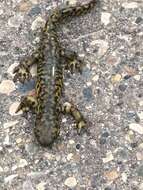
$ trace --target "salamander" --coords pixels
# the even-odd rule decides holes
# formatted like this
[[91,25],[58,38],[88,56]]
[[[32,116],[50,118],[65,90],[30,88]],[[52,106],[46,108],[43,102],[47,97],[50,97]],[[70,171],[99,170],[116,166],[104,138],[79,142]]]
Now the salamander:
[[30,68],[33,64],[37,64],[37,74],[35,96],[31,96],[31,95],[23,97],[20,104],[17,109],[16,112],[23,110],[23,112],[27,112],[30,110],[36,114],[36,119],[34,128],[34,132],[37,139],[41,145],[46,146],[51,146],[56,139],[59,135],[60,131],[60,123],[59,125],[60,117],[60,113],[67,113],[72,115],[76,122],[78,133],[80,133],[81,129],[86,128],[86,122],[83,116],[77,108],[77,107],[72,104],[67,102],[62,105],[60,101],[63,85],[63,79],[64,69],[69,70],[72,72],[77,71],[81,72],[82,65],[82,61],[80,60],[75,52],[66,50],[62,47],[61,47],[57,33],[57,29],[58,25],[68,18],[85,14],[89,11],[95,6],[96,2],[95,0],[91,0],[89,3],[82,5],[74,6],[66,8],[56,9],[49,17],[44,27],[41,32],[40,41],[36,50],[29,56],[20,61],[20,63],[14,70],[14,79],[15,83],[18,79],[23,84],[26,80],[30,80],[31,76],[30,72]]

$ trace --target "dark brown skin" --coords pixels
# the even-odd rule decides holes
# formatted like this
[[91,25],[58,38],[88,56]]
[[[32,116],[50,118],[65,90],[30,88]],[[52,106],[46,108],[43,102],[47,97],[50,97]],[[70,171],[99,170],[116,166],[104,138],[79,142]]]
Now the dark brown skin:
[[15,74],[14,81],[18,80],[23,83],[31,78],[29,67],[34,64],[37,64],[37,72],[36,93],[36,97],[30,96],[25,97],[20,104],[17,110],[17,112],[22,109],[25,112],[32,110],[36,115],[36,120],[34,130],[35,135],[40,144],[44,146],[51,146],[55,140],[59,136],[60,128],[59,119],[60,121],[60,113],[67,113],[71,114],[76,121],[77,125],[77,129],[79,133],[82,128],[86,126],[86,123],[82,115],[74,105],[67,103],[61,106],[60,101],[62,91],[63,83],[63,73],[64,69],[68,69],[72,72],[75,70],[81,71],[81,62],[77,56],[74,52],[67,53],[60,45],[56,31],[57,26],[68,17],[72,17],[81,15],[86,13],[96,4],[96,0],[92,0],[87,4],[80,6],[75,7],[71,7],[64,9],[58,9],[53,12],[46,23],[41,35],[39,46],[35,52],[29,57],[23,61],[20,65],[15,68],[14,72]]

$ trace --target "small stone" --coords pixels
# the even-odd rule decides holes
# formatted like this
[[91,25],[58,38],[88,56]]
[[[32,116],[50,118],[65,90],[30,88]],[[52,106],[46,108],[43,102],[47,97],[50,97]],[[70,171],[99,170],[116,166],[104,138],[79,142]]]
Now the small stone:
[[21,102],[15,102],[10,106],[9,110],[9,114],[13,116],[22,114],[22,111],[20,111],[17,113],[15,113],[20,103]]
[[127,9],[133,9],[138,8],[138,3],[137,2],[133,2],[127,3],[129,2],[125,2],[122,4],[122,8],[123,7]]
[[22,0],[18,6],[19,11],[24,12],[28,12],[30,9],[32,5],[32,4],[28,1],[23,0],[23,2]]
[[139,190],[143,190],[143,184],[142,182],[139,186]]
[[22,168],[28,165],[28,162],[24,159],[20,159],[19,164],[18,162],[18,167],[21,168]]
[[143,134],[143,126],[142,126],[139,124],[135,123],[131,123],[129,126],[129,128],[135,132],[137,132],[139,134]]
[[143,177],[143,165],[141,165],[137,168],[137,172],[138,176],[139,176]]
[[100,75],[95,75],[92,79],[92,81],[96,82],[97,80],[98,82],[99,76]]
[[67,3],[68,1],[69,5],[75,5],[77,2],[77,0],[68,0]]
[[90,87],[85,88],[83,90],[83,94],[86,99],[89,100],[91,99],[93,95],[92,92],[92,88]]
[[66,179],[64,183],[67,187],[72,188],[73,188],[77,185],[77,181],[76,181],[75,177],[70,177]]
[[9,136],[9,134],[7,133],[4,139],[3,144],[6,146],[10,146],[11,144]]
[[25,180],[27,181],[24,181],[22,190],[34,190],[34,188],[31,181],[29,180]]
[[10,95],[10,93],[14,91],[15,89],[16,91],[16,88],[14,82],[10,80],[3,80],[0,84],[0,93],[1,93],[5,94]]
[[140,101],[139,104],[139,106],[143,106],[143,101]]
[[86,83],[89,88],[92,84],[92,82],[88,82]]
[[104,175],[108,181],[114,181],[119,177],[119,173],[115,170],[110,171],[106,172],[105,171]]
[[2,167],[0,165],[0,173],[4,171]]
[[9,26],[12,27],[18,28],[21,24],[23,21],[23,17],[20,13],[14,16],[9,18],[8,23]]
[[119,90],[123,92],[126,90],[127,86],[127,85],[122,84],[120,85],[119,86]]
[[109,57],[107,59],[107,63],[111,65],[116,65],[120,62],[120,58],[114,55],[109,55]]
[[16,62],[14,63],[8,68],[7,73],[11,75],[12,77],[16,74],[13,74],[13,71],[15,67],[19,65],[19,64],[20,63]]
[[117,74],[113,76],[112,77],[111,79],[112,83],[116,83],[121,81],[122,77],[120,74]]
[[38,16],[33,22],[31,26],[32,31],[33,30],[37,30],[39,28],[44,27],[45,23],[45,21],[42,17]]
[[141,112],[139,112],[138,115],[141,121],[142,119],[143,121],[143,111]]
[[143,149],[143,143],[141,143],[140,145],[139,143],[139,147],[138,145],[139,149]]
[[73,153],[71,153],[67,155],[67,160],[70,161],[73,157]]
[[94,40],[91,42],[91,46],[93,46],[97,45],[99,49],[98,50],[97,55],[99,58],[103,56],[107,51],[109,47],[109,45],[107,41],[101,40]]
[[45,190],[45,187],[46,183],[44,182],[39,183],[37,186],[36,184],[36,189],[39,190]]
[[138,24],[143,21],[143,18],[141,17],[137,17],[136,21],[134,22],[137,24]]
[[40,0],[31,0],[29,1],[33,4],[38,4],[38,1]]
[[103,163],[107,163],[113,160],[114,158],[112,152],[108,152],[106,155],[106,157],[102,159],[103,161]]
[[4,10],[2,9],[0,9],[0,14],[1,16],[4,12]]
[[76,142],[73,140],[69,140],[69,144],[72,145]]
[[125,75],[124,78],[126,80],[130,79],[131,77],[131,75]]
[[137,160],[143,160],[143,151],[139,151],[141,152],[137,152],[136,155]]
[[5,123],[4,123],[3,127],[4,125],[4,129],[6,129],[12,127],[18,123],[20,121],[15,120],[17,121],[12,121]]
[[21,140],[23,139],[19,138],[17,140],[16,138],[16,143],[19,144],[23,141]]
[[76,145],[76,149],[78,149],[79,150],[81,146],[82,145],[78,144]]
[[138,81],[140,81],[141,77],[140,75],[135,75],[133,78]]
[[36,6],[32,8],[28,14],[29,16],[33,16],[37,15],[41,13],[41,8],[38,6]]
[[101,17],[101,21],[104,25],[108,25],[110,22],[110,20],[111,14],[107,12],[102,12]]
[[4,180],[5,183],[11,183],[15,177],[16,178],[18,175],[19,174],[15,174],[7,176]]
[[123,173],[121,174],[122,180],[125,184],[127,181],[127,174],[125,173]]

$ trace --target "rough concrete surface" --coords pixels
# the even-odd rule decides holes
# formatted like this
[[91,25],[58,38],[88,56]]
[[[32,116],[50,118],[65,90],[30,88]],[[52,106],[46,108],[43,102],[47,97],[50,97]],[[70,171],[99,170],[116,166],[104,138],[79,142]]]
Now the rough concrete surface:
[[[63,99],[73,101],[81,111],[88,122],[88,133],[79,136],[73,126],[74,122],[71,117],[63,116],[61,124],[61,131],[60,136],[51,149],[41,147],[37,142],[32,131],[34,117],[27,120],[20,114],[14,113],[21,96],[25,94],[34,87],[34,80],[22,85],[18,83],[14,84],[12,81],[12,70],[18,63],[19,59],[29,54],[37,45],[40,30],[49,14],[55,7],[66,6],[66,1],[58,0],[0,0],[0,118],[0,190],[110,190],[143,190],[143,0],[98,0],[97,6],[88,14],[79,18],[75,18],[69,22],[62,25],[58,32],[63,46],[78,52],[86,64],[81,75],[77,73],[73,75],[69,73],[65,73]],[[69,4],[88,2],[70,0]]]

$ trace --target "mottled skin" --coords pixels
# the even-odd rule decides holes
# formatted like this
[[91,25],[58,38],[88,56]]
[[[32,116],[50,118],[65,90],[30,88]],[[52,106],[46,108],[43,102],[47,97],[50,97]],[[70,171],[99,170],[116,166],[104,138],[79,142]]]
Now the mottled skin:
[[23,98],[17,110],[17,112],[22,109],[25,112],[32,110],[36,115],[36,120],[34,129],[34,133],[41,145],[46,146],[50,146],[58,136],[60,131],[59,119],[60,113],[67,113],[71,114],[76,121],[79,134],[82,128],[86,126],[86,123],[82,115],[75,106],[69,103],[65,103],[62,107],[60,101],[63,83],[63,73],[64,69],[68,69],[72,72],[75,70],[81,71],[81,62],[77,57],[76,53],[72,52],[66,52],[60,45],[56,31],[57,26],[68,17],[78,16],[84,14],[90,10],[95,4],[95,0],[92,0],[90,3],[80,6],[66,8],[62,9],[58,9],[53,12],[47,21],[42,31],[39,45],[36,51],[32,55],[21,62],[21,64],[14,69],[15,76],[14,81],[18,80],[23,83],[31,78],[29,67],[34,64],[37,64],[37,70],[36,93],[36,97],[28,96]]

